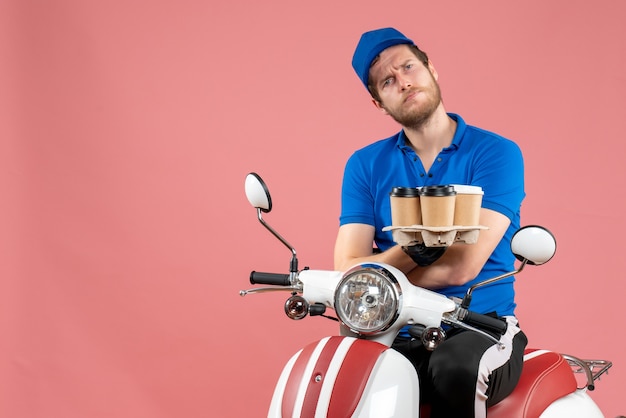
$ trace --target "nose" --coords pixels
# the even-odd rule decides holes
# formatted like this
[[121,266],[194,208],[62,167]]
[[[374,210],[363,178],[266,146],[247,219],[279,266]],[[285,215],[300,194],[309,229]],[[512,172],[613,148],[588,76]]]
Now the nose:
[[404,76],[399,76],[398,83],[401,89],[404,90],[405,90],[411,87],[412,85],[412,83],[410,79]]

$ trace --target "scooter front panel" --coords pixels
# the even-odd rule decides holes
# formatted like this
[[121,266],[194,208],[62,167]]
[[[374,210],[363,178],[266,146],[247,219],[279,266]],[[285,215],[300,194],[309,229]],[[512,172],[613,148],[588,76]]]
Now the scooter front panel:
[[[408,391],[416,390],[415,386],[406,387],[406,380],[399,381],[393,370],[387,370],[380,375],[381,359],[389,358],[388,353],[393,353],[391,357],[404,359],[401,368],[411,371],[410,363],[398,353],[379,343],[347,337],[333,336],[308,345],[292,358],[285,368],[276,388],[269,413],[269,417],[337,417],[344,418],[353,416],[374,417],[369,413],[375,405],[381,406],[385,397],[380,394],[389,392],[391,382],[391,392],[400,384]],[[369,403],[369,412],[364,412],[363,405]],[[371,399],[373,395],[378,401],[372,404]],[[380,379],[385,373],[389,376]],[[358,406],[360,412],[355,414]],[[412,396],[417,396],[415,391]]]
[[393,349],[389,349],[380,355],[371,373],[366,387],[353,417],[357,418],[417,418],[419,414],[419,404],[420,398],[418,377],[414,367],[407,358]]
[[295,362],[287,380],[282,401],[282,417],[288,417],[297,416],[302,418],[318,416],[337,417],[347,417],[351,416],[360,398],[370,372],[379,354],[388,348],[380,344],[367,341],[361,341],[351,338],[335,336],[323,339],[304,348]]

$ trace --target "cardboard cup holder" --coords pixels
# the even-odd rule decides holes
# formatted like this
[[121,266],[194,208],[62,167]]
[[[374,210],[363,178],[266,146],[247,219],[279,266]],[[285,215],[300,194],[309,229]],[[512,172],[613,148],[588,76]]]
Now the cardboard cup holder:
[[456,242],[462,242],[466,244],[473,244],[477,242],[480,230],[489,229],[485,226],[460,226],[456,225],[450,226],[434,226],[413,225],[409,226],[388,226],[383,228],[383,231],[392,231],[393,239],[398,245],[406,246],[423,243],[428,247],[438,247],[449,246]]

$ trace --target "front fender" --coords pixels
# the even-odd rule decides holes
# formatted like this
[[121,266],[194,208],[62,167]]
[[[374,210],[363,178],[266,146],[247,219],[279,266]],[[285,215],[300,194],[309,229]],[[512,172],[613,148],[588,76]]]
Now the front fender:
[[329,417],[417,417],[419,409],[419,385],[417,375],[414,368],[406,358],[394,350],[375,342],[347,337],[334,336],[326,338],[308,345],[291,358],[283,370],[273,395],[268,417],[314,416],[318,414]]

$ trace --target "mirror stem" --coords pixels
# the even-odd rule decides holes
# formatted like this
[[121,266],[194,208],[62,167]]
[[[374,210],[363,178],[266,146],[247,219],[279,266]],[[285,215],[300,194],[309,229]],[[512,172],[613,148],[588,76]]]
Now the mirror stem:
[[474,285],[469,288],[461,304],[461,308],[468,309],[472,299],[472,294],[475,289],[484,286],[511,276],[517,274],[522,271],[528,262],[525,258],[518,269],[512,272],[507,273]]
[[292,252],[292,258],[290,264],[290,272],[295,274],[298,270],[298,262],[295,248],[292,246],[279,234],[268,224],[264,220],[262,217],[262,212],[260,208],[257,208],[258,219],[263,226],[268,230]]

